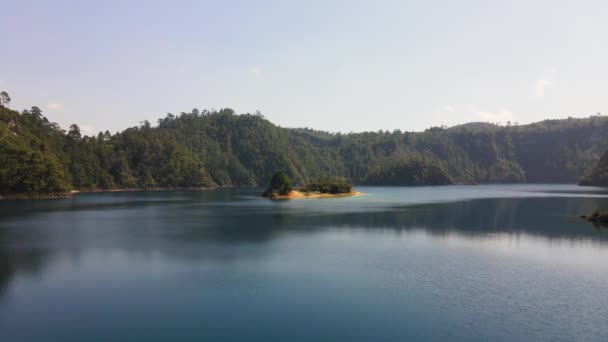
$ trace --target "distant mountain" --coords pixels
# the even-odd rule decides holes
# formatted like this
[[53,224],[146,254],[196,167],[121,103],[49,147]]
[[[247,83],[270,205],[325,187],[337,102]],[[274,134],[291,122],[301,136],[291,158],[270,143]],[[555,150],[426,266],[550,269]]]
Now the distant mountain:
[[229,109],[214,111],[194,111],[177,115],[168,114],[153,126],[148,122],[113,135],[106,131],[92,137],[82,136],[77,125],[72,125],[67,132],[44,117],[38,107],[21,113],[0,107],[0,194],[65,192],[71,189],[87,190],[96,189],[186,188],[197,187],[266,185],[276,170],[283,170],[297,183],[304,184],[322,176],[346,176],[356,184],[393,185],[427,185],[456,183],[519,182],[576,182],[597,163],[608,144],[608,118],[597,116],[581,119],[548,120],[528,125],[504,126],[476,122],[449,128],[436,127],[420,132],[385,131],[342,134],[306,129],[283,128],[273,124],[257,113],[238,115]]
[[467,131],[471,132],[478,131],[486,131],[499,130],[502,126],[497,125],[495,124],[484,122],[469,122],[471,123],[467,123],[454,126],[450,127],[450,130],[457,131],[461,130],[462,131]]

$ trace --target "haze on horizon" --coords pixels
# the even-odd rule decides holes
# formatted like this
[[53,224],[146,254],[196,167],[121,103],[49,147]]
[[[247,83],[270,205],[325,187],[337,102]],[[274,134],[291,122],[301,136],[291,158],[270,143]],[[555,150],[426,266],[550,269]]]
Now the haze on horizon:
[[530,123],[548,118],[581,117],[604,111],[608,65],[605,60],[608,50],[602,39],[608,34],[608,22],[600,15],[608,10],[608,3],[602,1],[558,3],[554,1],[465,2],[429,1],[422,4],[400,1],[378,1],[353,4],[349,1],[262,2],[232,1],[108,1],[104,3],[65,1],[24,1],[3,3],[0,19],[4,52],[0,57],[0,88],[13,96],[12,108],[20,110],[38,105],[50,119],[65,127],[77,122],[86,135],[103,130],[118,131],[147,119],[152,122],[170,112],[229,107],[239,113],[260,111],[273,123],[290,127],[308,127],[330,131],[421,130],[431,126],[460,124],[473,121]]

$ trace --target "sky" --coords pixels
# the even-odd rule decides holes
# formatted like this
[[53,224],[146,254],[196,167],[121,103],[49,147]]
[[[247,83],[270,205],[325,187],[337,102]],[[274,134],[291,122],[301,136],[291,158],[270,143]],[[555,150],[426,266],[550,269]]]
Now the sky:
[[154,123],[167,113],[229,107],[240,113],[260,111],[268,120],[285,127],[307,127],[337,132],[393,130],[415,131],[442,125],[450,126],[473,121],[529,123],[549,118],[583,117],[608,111],[608,2],[604,1],[387,1],[153,1],[20,1],[1,1],[0,24],[2,47],[0,54],[0,88],[12,96],[11,108],[21,110],[38,105],[49,119],[66,127],[76,122],[87,135],[108,129],[113,133],[147,120]]

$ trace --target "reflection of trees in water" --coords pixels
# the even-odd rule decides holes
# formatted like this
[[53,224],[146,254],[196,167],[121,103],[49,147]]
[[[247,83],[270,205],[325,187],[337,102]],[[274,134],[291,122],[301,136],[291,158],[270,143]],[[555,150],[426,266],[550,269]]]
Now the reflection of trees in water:
[[500,198],[496,199],[477,199],[458,202],[442,203],[386,208],[379,210],[364,209],[354,212],[333,213],[304,211],[292,208],[258,208],[244,207],[217,210],[207,223],[204,230],[199,224],[192,226],[184,225],[175,237],[184,240],[209,240],[217,242],[263,242],[275,238],[277,234],[332,228],[330,227],[404,230],[411,229],[423,229],[434,235],[443,235],[447,233],[458,233],[470,236],[481,236],[494,233],[523,233],[553,239],[581,239],[608,240],[608,231],[597,231],[592,225],[577,218],[577,216],[598,207],[608,207],[608,201],[600,198]]
[[0,296],[4,295],[10,288],[13,278],[20,274],[36,274],[42,271],[49,255],[43,251],[39,250],[15,251],[6,251],[0,250]]
[[[333,213],[280,205],[259,206],[243,204],[236,206],[225,205],[192,207],[182,204],[173,207],[162,206],[128,215],[111,226],[91,219],[83,227],[65,220],[58,230],[41,227],[39,222],[30,227],[6,226],[0,228],[0,295],[5,294],[17,274],[35,274],[44,270],[56,256],[68,253],[77,255],[93,246],[99,251],[119,250],[126,253],[146,257],[160,254],[170,258],[190,259],[198,263],[206,261],[228,263],[243,258],[261,258],[270,250],[271,242],[283,234],[314,232],[333,228],[348,229],[388,229],[399,231],[422,229],[435,237],[455,233],[473,237],[481,237],[496,233],[527,234],[552,239],[608,241],[608,229],[597,230],[592,225],[577,218],[580,214],[607,207],[608,201],[600,198],[503,198],[499,199],[479,199],[457,202],[383,208],[350,208],[350,212]],[[33,242],[26,248],[9,248],[25,241]],[[138,215],[156,213],[142,221]],[[108,204],[109,209],[116,208],[117,203]]]
[[548,238],[608,240],[608,232],[599,232],[591,225],[577,218],[579,214],[602,206],[606,207],[606,200],[590,198],[586,199],[560,198],[500,198],[498,199],[478,199],[459,202],[430,204],[396,208],[378,212],[365,212],[305,217],[301,218],[302,223],[311,226],[338,226],[357,227],[373,229],[378,228],[405,229],[424,229],[431,234],[438,235],[454,232],[469,235],[484,235],[494,233],[524,233]]
[[195,203],[206,203],[211,205],[220,203],[224,205],[238,196],[251,193],[248,188],[222,188],[224,189],[212,190],[151,191],[83,193],[71,198],[24,200],[4,200],[0,208],[0,218],[4,219],[17,218],[27,215],[32,215],[64,211],[68,212],[94,210],[110,210],[129,208],[158,206],[167,208]]

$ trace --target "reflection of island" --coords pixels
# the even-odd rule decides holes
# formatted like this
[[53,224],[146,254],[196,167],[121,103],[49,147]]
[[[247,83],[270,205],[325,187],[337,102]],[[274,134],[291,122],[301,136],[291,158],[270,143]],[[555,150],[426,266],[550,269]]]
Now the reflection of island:
[[293,188],[291,179],[282,171],[278,171],[273,175],[270,186],[264,192],[262,196],[274,199],[292,199],[315,198],[327,198],[360,195],[361,193],[352,189],[352,184],[345,177],[321,177],[310,183]]

